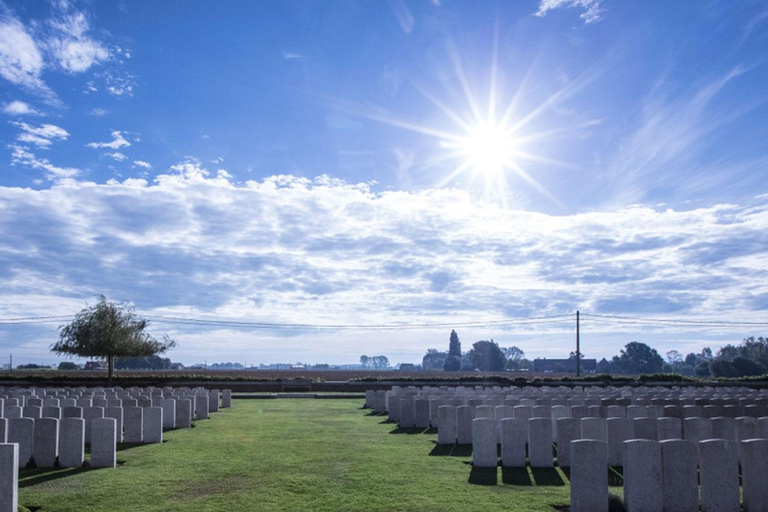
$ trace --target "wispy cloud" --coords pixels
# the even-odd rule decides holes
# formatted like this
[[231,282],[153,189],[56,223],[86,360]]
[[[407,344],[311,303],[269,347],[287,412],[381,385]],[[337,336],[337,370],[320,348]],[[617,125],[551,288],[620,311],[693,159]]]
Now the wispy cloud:
[[106,142],[93,142],[86,144],[88,147],[96,149],[111,149],[116,150],[125,147],[131,146],[131,143],[123,136],[124,132],[117,130],[111,131],[112,141]]
[[30,33],[19,19],[3,8],[0,12],[0,76],[9,81],[48,98],[53,98],[53,93],[43,81],[41,77],[44,66],[44,60],[43,53]]
[[80,173],[80,169],[69,167],[62,167],[52,164],[47,158],[39,158],[26,147],[12,143],[9,147],[12,151],[11,161],[12,165],[18,165],[32,169],[44,171],[47,179],[72,178]]
[[574,8],[583,11],[580,16],[587,25],[601,20],[605,10],[603,7],[603,0],[540,0],[539,8],[535,15],[541,17],[545,16],[551,10],[562,8]]
[[126,160],[129,158],[124,153],[118,152],[114,152],[112,153],[105,153],[104,155],[116,161],[121,162]]
[[414,17],[409,8],[403,0],[388,0],[389,7],[404,33],[410,34],[414,26]]
[[152,166],[149,162],[140,160],[134,160],[133,162],[133,166],[142,168],[146,169],[150,169]]
[[303,54],[292,51],[284,50],[283,49],[282,54],[283,58],[287,60],[296,59],[302,59],[306,57]]
[[97,117],[101,117],[105,116],[109,114],[109,111],[105,109],[101,108],[94,108],[88,113],[91,115]]
[[89,36],[90,26],[85,14],[81,12],[68,12],[50,20],[50,24],[53,30],[53,34],[47,42],[51,52],[57,64],[65,71],[69,73],[81,73],[100,63],[107,61],[110,57],[110,52],[102,43]]
[[23,122],[16,122],[12,123],[23,131],[16,137],[19,142],[31,144],[43,149],[47,149],[56,141],[65,140],[69,137],[69,133],[64,129],[52,124],[42,124],[37,126],[33,126]]
[[755,108],[759,103],[748,104],[728,112],[711,112],[710,107],[714,99],[732,82],[748,70],[739,65],[697,87],[682,91],[671,96],[660,81],[643,101],[638,121],[621,143],[613,159],[608,166],[609,174],[615,181],[614,186],[620,190],[618,201],[625,204],[644,200],[644,192],[660,185],[671,188],[684,185],[691,179],[691,175],[680,171],[693,165],[699,168],[698,176],[706,166],[697,163],[696,159],[700,152],[707,147],[708,136],[717,130],[733,122]]
[[3,113],[14,116],[36,116],[41,115],[39,111],[31,107],[28,103],[19,100],[15,100],[6,104],[3,108]]

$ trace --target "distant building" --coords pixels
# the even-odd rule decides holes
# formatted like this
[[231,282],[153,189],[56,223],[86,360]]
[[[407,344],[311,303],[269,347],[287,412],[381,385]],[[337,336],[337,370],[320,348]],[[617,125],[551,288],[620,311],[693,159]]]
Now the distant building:
[[[533,364],[533,371],[543,373],[576,373],[576,359],[550,359],[544,358],[542,359],[534,359]],[[597,364],[597,359],[581,359],[580,369],[582,373],[589,374],[596,374]]]
[[103,364],[101,362],[97,361],[89,361],[85,363],[84,370],[104,370],[105,368]]
[[410,363],[401,363],[399,367],[399,371],[403,371],[403,372],[407,371],[412,372],[412,371],[416,371],[416,367],[414,364]]

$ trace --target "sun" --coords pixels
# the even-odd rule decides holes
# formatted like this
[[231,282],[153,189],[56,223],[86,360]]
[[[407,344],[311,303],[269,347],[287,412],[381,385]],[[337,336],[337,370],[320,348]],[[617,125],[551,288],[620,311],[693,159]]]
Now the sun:
[[461,136],[459,141],[443,143],[443,147],[456,150],[460,158],[464,158],[466,163],[470,166],[475,173],[492,178],[504,173],[513,159],[516,142],[514,138],[508,134],[508,129],[504,126],[490,122],[483,122],[471,127],[466,136]]

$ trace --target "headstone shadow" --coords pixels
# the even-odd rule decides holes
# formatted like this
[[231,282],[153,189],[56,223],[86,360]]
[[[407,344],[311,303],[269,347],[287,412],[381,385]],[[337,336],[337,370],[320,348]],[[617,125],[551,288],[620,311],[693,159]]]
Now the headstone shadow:
[[464,457],[468,457],[472,455],[472,444],[462,445],[444,445],[438,444],[434,440],[435,445],[428,455],[432,456],[443,456]]
[[471,485],[494,486],[498,485],[498,472],[496,467],[492,468],[481,468],[473,467],[470,473],[468,481]]
[[408,428],[402,428],[398,427],[389,432],[389,434],[398,434],[413,435],[425,433],[426,429]]
[[76,475],[88,471],[99,469],[100,468],[92,468],[88,466],[84,466],[77,468],[73,468],[69,467],[65,468],[61,467],[53,468],[36,468],[24,469],[20,471],[18,484],[19,488],[23,488]]
[[502,482],[507,485],[532,486],[533,482],[528,471],[527,467],[502,467]]
[[531,468],[531,472],[536,486],[564,486],[565,483],[557,469],[553,467],[548,467],[544,468]]

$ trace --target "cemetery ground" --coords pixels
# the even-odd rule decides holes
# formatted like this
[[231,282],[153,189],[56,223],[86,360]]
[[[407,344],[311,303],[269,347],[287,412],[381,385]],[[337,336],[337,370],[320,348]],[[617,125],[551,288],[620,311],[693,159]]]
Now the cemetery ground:
[[195,428],[165,432],[163,445],[123,445],[118,448],[116,469],[23,469],[20,475],[20,505],[43,512],[128,511],[248,511],[252,510],[375,511],[550,511],[570,503],[568,478],[558,468],[542,471],[472,470],[470,448],[437,446],[435,431],[401,430],[381,416],[362,408],[363,400],[288,399],[284,400],[239,400],[210,419],[196,422]]

